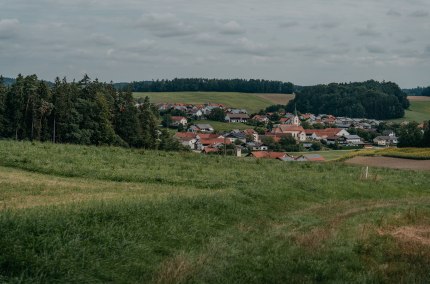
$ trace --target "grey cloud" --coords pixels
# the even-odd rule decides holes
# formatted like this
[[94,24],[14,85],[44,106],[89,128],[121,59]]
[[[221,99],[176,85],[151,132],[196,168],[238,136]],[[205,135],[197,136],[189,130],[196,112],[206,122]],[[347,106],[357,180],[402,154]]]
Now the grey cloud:
[[177,37],[184,36],[196,33],[195,29],[191,26],[178,19],[174,14],[168,13],[159,14],[157,13],[152,13],[150,14],[146,14],[141,17],[136,24],[137,27],[143,28],[151,32],[155,35],[159,37]]
[[312,25],[311,28],[316,29],[333,29],[341,25],[339,21],[331,20],[329,21],[325,21],[319,24]]
[[245,29],[241,26],[235,21],[229,21],[221,26],[220,31],[221,34],[234,35],[242,34],[245,33]]
[[104,46],[109,46],[114,44],[115,42],[113,38],[112,37],[101,34],[92,34],[89,38],[88,40],[93,43],[97,45]]
[[403,15],[399,12],[393,9],[390,9],[386,14],[386,15],[391,16],[399,17]]
[[269,56],[273,50],[273,49],[268,46],[269,45],[263,43],[255,42],[244,37],[245,38],[241,38],[234,43],[232,47],[231,47],[225,50],[228,52],[238,54],[254,55],[263,56]]
[[427,17],[429,16],[429,12],[420,10],[419,10],[417,11],[416,11],[410,14],[411,17],[419,17],[417,18],[423,17]]
[[286,21],[288,22],[283,22],[279,24],[279,27],[282,28],[289,28],[299,26],[299,22],[295,21]]
[[366,48],[369,53],[371,53],[380,54],[385,53],[385,49],[382,47],[376,44],[370,44],[366,45]]
[[223,38],[218,35],[213,34],[209,33],[201,33],[194,35],[188,40],[190,40],[195,43],[203,45],[216,46],[223,46],[228,45],[232,42],[230,41],[232,40]]
[[357,29],[357,34],[358,36],[369,37],[377,37],[381,35],[381,33],[375,30],[372,25],[369,24],[365,27],[367,28],[361,28]]
[[20,22],[16,19],[1,19],[0,22],[0,39],[10,39],[16,37],[18,33],[20,25]]

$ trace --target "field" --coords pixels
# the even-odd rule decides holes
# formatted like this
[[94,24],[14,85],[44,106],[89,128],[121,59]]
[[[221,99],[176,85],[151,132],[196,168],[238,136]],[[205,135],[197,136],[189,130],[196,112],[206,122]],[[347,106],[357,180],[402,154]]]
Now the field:
[[182,103],[199,104],[211,102],[212,103],[220,103],[230,107],[247,109],[249,113],[254,113],[271,105],[278,104],[287,104],[289,100],[293,99],[294,95],[280,94],[255,94],[231,92],[150,92],[146,93],[134,93],[135,98],[143,98],[147,95],[153,103]]
[[215,131],[221,132],[225,132],[230,131],[236,129],[243,130],[247,129],[251,129],[254,127],[243,123],[227,123],[218,121],[204,120],[200,120],[198,121],[193,121],[194,124],[200,124],[198,123],[205,124],[210,124],[213,128],[214,126]]
[[420,123],[427,120],[430,120],[430,98],[426,97],[407,97],[410,101],[410,105],[409,109],[405,111],[405,117],[403,118],[391,120],[389,120],[395,122],[410,121],[416,121]]
[[307,154],[318,154],[324,157],[326,161],[331,161],[339,159],[344,156],[354,152],[356,152],[356,150],[327,150],[329,151],[305,152],[293,152],[287,153],[295,157],[300,155]]
[[7,283],[291,283],[337,282],[348,283],[428,283],[430,279],[430,194],[428,186],[430,172],[373,168],[369,179],[362,179],[362,167],[337,162],[321,163],[286,163],[278,161],[200,155],[192,153],[172,153],[105,147],[95,147],[0,141],[0,283]]
[[380,156],[356,156],[351,159],[347,160],[346,163],[353,164],[369,166],[390,168],[397,169],[425,170],[430,171],[430,160],[417,160],[397,158]]

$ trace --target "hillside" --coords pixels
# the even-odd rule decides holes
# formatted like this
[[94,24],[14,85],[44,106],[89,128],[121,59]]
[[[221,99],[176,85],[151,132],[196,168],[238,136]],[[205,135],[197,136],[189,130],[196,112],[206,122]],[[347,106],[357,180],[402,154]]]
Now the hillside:
[[416,121],[420,123],[427,120],[427,121],[430,120],[430,98],[428,97],[408,97],[410,101],[410,106],[409,108],[405,110],[405,116],[402,118],[395,119],[390,121],[398,122],[407,121]]
[[247,109],[251,113],[256,112],[269,106],[275,104],[287,104],[290,100],[294,98],[294,95],[282,94],[256,94],[232,92],[151,92],[146,92],[142,93],[134,93],[134,98],[143,98],[147,95],[153,103],[181,103],[200,104],[209,102],[216,103],[220,103],[230,107],[243,108]]
[[0,274],[0,282],[49,283],[104,283],[109,282],[146,283],[201,282],[234,283],[338,282],[429,282],[430,248],[430,192],[428,188],[429,172],[371,169],[371,179],[361,180],[362,168],[338,163],[311,164],[197,155],[190,153],[172,153],[115,148],[0,141]]

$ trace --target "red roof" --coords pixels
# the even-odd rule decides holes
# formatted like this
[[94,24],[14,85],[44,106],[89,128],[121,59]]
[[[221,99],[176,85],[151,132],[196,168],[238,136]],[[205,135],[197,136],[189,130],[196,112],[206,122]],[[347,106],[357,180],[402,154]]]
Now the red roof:
[[272,132],[273,133],[280,133],[297,132],[301,132],[305,131],[303,127],[302,126],[288,125],[279,125],[279,127],[273,129]]
[[176,134],[175,132],[175,137],[180,138],[196,138],[196,137],[198,134],[190,132],[177,132]]
[[213,139],[201,139],[200,141],[202,145],[208,145],[223,144],[231,144],[231,141],[228,139],[220,138],[217,138]]
[[275,159],[285,157],[287,154],[284,152],[272,152],[260,151],[256,151],[251,153],[251,156],[257,158],[264,158]]
[[204,147],[203,152],[208,153],[218,152],[219,150],[220,149],[209,147]]
[[220,135],[219,134],[205,133],[207,134],[201,133],[200,133],[197,135],[201,138],[199,139],[215,139],[220,137]]
[[172,121],[181,121],[183,119],[187,119],[185,117],[181,116],[173,116],[171,117]]
[[317,136],[322,137],[335,136],[343,129],[337,128],[328,128],[324,129],[311,129],[305,130],[305,131],[307,135],[312,135],[314,132]]

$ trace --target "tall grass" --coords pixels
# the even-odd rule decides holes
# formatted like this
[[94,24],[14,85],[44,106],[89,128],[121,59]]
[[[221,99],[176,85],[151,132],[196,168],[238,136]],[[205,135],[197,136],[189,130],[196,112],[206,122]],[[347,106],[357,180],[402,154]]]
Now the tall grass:
[[[405,226],[430,228],[430,192],[428,186],[430,173],[381,169],[371,170],[378,179],[360,180],[361,168],[337,163],[313,164],[203,156],[190,153],[170,153],[103,147],[21,143],[0,141],[0,282],[11,283],[142,283],[146,282],[169,283],[187,282],[248,283],[317,282],[429,282],[430,250],[421,243],[398,239],[393,230]],[[70,198],[79,193],[80,199]]]

